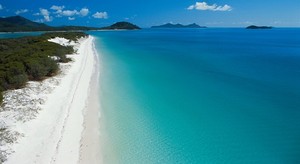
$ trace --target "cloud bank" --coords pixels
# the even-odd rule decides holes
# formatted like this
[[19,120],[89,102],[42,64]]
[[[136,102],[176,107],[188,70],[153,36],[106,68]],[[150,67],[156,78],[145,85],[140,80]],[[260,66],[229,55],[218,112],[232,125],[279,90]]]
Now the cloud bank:
[[206,11],[204,10],[215,11],[231,11],[232,9],[232,7],[226,4],[223,6],[219,6],[216,4],[210,5],[205,2],[196,2],[195,4],[188,7],[187,9],[190,10],[201,10]]
[[[56,14],[56,17],[64,17],[62,16],[68,17],[72,17],[77,15],[78,16],[84,17],[88,15],[89,13],[89,9],[85,7],[83,8],[79,11],[74,9],[75,10],[64,10],[65,8],[65,6],[60,6],[54,5],[49,9],[54,10],[53,14]],[[68,19],[71,20],[75,20],[73,19]]]

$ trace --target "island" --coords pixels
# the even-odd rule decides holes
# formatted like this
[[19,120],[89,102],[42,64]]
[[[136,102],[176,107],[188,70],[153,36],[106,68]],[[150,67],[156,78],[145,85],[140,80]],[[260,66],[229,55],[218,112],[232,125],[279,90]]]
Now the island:
[[118,22],[110,26],[99,28],[102,30],[137,30],[142,29],[136,25],[133,24],[128,22]]
[[208,28],[205,26],[201,26],[195,23],[186,25],[178,24],[167,23],[167,24],[157,26],[153,26],[150,28]]
[[270,26],[258,26],[252,25],[245,28],[248,29],[271,29],[274,27]]

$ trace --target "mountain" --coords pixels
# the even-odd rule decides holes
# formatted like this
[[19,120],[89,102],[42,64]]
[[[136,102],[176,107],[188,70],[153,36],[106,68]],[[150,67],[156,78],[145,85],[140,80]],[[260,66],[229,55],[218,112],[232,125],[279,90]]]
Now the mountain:
[[248,29],[271,29],[274,27],[268,26],[258,26],[252,25],[245,28]]
[[0,18],[0,32],[17,32],[36,31],[80,31],[93,30],[97,30],[101,28],[90,27],[78,26],[66,26],[54,27],[46,25],[46,24],[34,22],[27,19],[23,17],[19,16],[10,16],[12,17]]
[[198,24],[194,23],[192,24],[187,25],[184,27],[189,28],[208,28],[205,26],[199,26]]
[[48,31],[53,30],[53,27],[48,26],[45,24],[41,23],[33,22],[23,17],[19,16],[11,16],[13,17],[0,18],[0,31],[3,32],[9,32],[26,31]]
[[150,28],[208,28],[204,26],[199,26],[199,25],[195,23],[187,25],[177,24],[168,23],[163,25],[157,26],[153,26]]
[[10,16],[12,17],[0,18],[0,32],[16,32],[37,31],[78,31],[99,30],[103,29],[107,30],[124,29],[132,30],[136,29],[140,29],[141,28],[137,26],[128,22],[119,22],[107,27],[99,28],[94,27],[76,26],[65,26],[55,27],[46,25],[46,24],[34,22],[20,16]]
[[131,23],[127,22],[118,22],[110,26],[100,28],[103,30],[115,30],[119,29],[132,30],[136,30],[141,29],[141,28]]

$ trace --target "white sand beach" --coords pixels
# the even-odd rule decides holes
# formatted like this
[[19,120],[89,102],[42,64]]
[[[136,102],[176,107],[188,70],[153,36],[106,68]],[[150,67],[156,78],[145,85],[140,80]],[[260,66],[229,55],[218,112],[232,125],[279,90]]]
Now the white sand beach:
[[[90,88],[88,100],[87,107],[85,111],[84,118],[84,124],[83,122],[84,129],[82,135],[80,149],[80,153],[79,164],[102,164],[103,160],[101,152],[100,137],[101,137],[99,120],[101,116],[100,110],[99,97],[99,92],[98,94],[99,88],[99,82],[100,68],[99,55],[95,55],[96,61],[94,67],[95,67],[90,85]],[[93,48],[94,52],[96,52],[95,45]]]
[[[64,164],[81,162],[90,159],[87,155],[86,151],[90,151],[90,149],[81,149],[84,147],[90,147],[96,149],[97,145],[97,137],[91,137],[95,141],[91,143],[89,136],[91,135],[98,134],[93,125],[98,123],[98,119],[99,113],[96,95],[98,77],[96,52],[93,46],[94,37],[90,37],[82,39],[77,43],[70,42],[69,45],[74,45],[77,50],[77,54],[67,56],[73,59],[72,63],[61,64],[62,73],[52,79],[48,79],[42,82],[29,82],[29,87],[19,91],[20,92],[24,90],[30,90],[26,96],[36,99],[33,100],[29,99],[28,102],[34,102],[30,105],[36,108],[30,117],[16,118],[19,113],[13,110],[9,112],[1,112],[0,118],[5,118],[1,124],[5,128],[16,134],[15,140],[10,143],[6,142],[1,144],[1,151],[6,151],[7,159],[5,163],[10,164],[14,164],[18,163],[29,164],[35,163],[39,164],[50,163],[60,163]],[[67,40],[60,38],[56,38],[51,41],[64,45],[68,45]],[[38,91],[32,94],[30,86],[40,86]],[[94,160],[99,162],[96,154]],[[94,100],[97,102],[87,103]],[[18,108],[22,109],[21,104]],[[14,96],[10,96],[12,100]]]

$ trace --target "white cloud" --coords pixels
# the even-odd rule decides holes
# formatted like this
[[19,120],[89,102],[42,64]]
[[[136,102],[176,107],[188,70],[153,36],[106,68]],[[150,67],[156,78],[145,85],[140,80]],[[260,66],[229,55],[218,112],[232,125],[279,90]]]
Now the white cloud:
[[22,10],[18,10],[14,13],[17,15],[28,12],[28,9],[20,9]]
[[214,10],[217,11],[231,11],[232,9],[232,7],[226,4],[223,6],[219,6]]
[[78,12],[77,10],[63,10],[60,14],[63,16],[73,16],[79,13]]
[[65,7],[66,6],[61,6],[51,5],[53,6],[49,9],[55,10],[55,12],[53,13],[57,14],[56,17],[61,17],[61,15],[59,15],[63,12],[62,11]]
[[[67,17],[68,17],[68,20],[75,20],[77,16],[81,16],[83,17],[87,16],[90,12],[88,8],[85,7],[83,8],[79,11],[74,9],[75,10],[65,10],[65,6],[52,5],[49,12],[47,9],[43,9],[41,8],[39,13],[35,13],[34,15],[38,16],[40,15],[44,17],[44,19],[41,19],[45,22],[48,22],[53,20],[53,17],[49,16],[53,13],[56,18]],[[40,19],[39,22],[41,22]],[[107,18],[107,13],[106,16]]]
[[78,15],[83,16],[83,17],[88,15],[89,13],[89,9],[87,8],[83,8],[79,11],[75,10],[64,10],[65,8],[65,6],[61,6],[53,5],[50,9],[54,10],[55,12],[53,13],[57,14],[56,17],[60,17],[64,16],[68,17],[72,17],[76,15]]
[[44,16],[46,16],[50,15],[49,11],[46,9],[40,8],[40,14]]
[[3,8],[3,7],[0,3],[0,10],[4,9]]
[[60,10],[60,11],[64,9],[66,7],[64,6],[59,6],[53,5],[50,9],[58,11]]
[[95,12],[97,13],[93,14],[93,17],[99,19],[107,19],[108,17],[108,16],[107,12]]
[[209,5],[205,2],[196,2],[196,4],[194,5],[189,6],[187,9],[190,10],[203,10],[218,11],[231,11],[232,9],[232,7],[226,4],[223,6],[218,6],[217,4]]
[[46,22],[50,22],[54,19],[50,16],[50,12],[46,9],[40,8],[40,15],[41,15],[45,18],[42,20]]
[[83,17],[88,15],[89,13],[89,9],[87,8],[82,8],[79,13],[80,13],[81,17],[82,15]]

